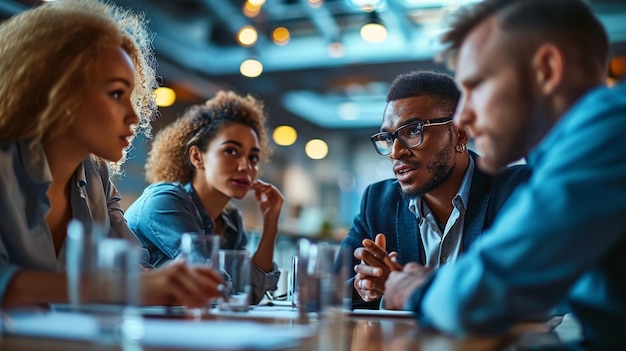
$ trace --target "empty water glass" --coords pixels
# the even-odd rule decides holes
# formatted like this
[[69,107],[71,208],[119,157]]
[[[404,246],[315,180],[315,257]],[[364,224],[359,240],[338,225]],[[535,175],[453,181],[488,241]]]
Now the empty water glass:
[[67,259],[68,290],[71,303],[77,311],[93,313],[97,319],[99,330],[98,341],[105,343],[119,343],[139,339],[141,335],[142,318],[135,310],[139,302],[140,290],[139,282],[141,249],[122,239],[104,237],[103,227],[99,225],[94,225],[90,228],[86,228],[79,221],[72,221],[68,228]]
[[219,302],[219,309],[223,311],[248,311],[250,304],[251,295],[250,276],[250,261],[249,252],[245,250],[219,250],[215,266],[218,271],[223,275],[223,284],[219,285],[222,295]]
[[345,282],[348,276],[349,259],[347,253],[341,250],[340,246],[324,242],[313,242],[307,239],[300,239],[298,243],[297,288],[297,304],[302,317],[310,313],[317,313],[317,316],[329,320],[335,320],[343,316],[350,305],[350,297]]
[[[188,266],[197,266],[214,267],[214,261],[220,245],[220,237],[217,235],[206,235],[203,233],[183,233],[181,237],[181,252],[177,259],[181,259],[185,261]],[[205,308],[191,308],[187,310],[194,318],[199,319],[204,312],[211,308],[216,301],[212,299]]]

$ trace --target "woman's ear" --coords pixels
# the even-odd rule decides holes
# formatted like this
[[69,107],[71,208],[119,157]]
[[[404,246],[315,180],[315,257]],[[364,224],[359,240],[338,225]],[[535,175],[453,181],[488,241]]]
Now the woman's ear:
[[189,148],[189,159],[192,165],[197,169],[204,169],[203,161],[203,157],[198,147],[194,145]]

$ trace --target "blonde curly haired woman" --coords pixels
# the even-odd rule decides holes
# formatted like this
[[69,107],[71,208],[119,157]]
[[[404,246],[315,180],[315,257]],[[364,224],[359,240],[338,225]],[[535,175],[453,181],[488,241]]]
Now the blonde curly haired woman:
[[[151,95],[156,84],[150,38],[143,18],[121,8],[94,0],[58,0],[18,14],[0,25],[0,137],[0,294],[4,307],[68,301],[67,280],[64,272],[66,229],[72,217],[86,223],[102,223],[110,236],[123,238],[139,245],[138,240],[126,225],[119,203],[119,194],[109,179],[109,161],[119,166],[134,134],[140,131],[149,132],[156,106]],[[192,269],[180,263],[161,270],[152,270],[141,274],[142,301],[147,304],[181,304],[193,307],[203,305],[216,295],[220,279],[212,270]]]
[[260,162],[267,158],[268,151],[264,112],[261,102],[250,96],[240,96],[232,91],[219,93],[204,104],[192,106],[183,116],[156,135],[146,164],[147,180],[152,183],[128,209],[125,216],[130,226],[150,253],[151,263],[158,267],[177,257],[180,252],[181,232],[199,232],[219,234],[222,239],[221,247],[229,249],[245,249],[247,238],[239,211],[228,204],[231,199],[241,199],[250,191],[254,191],[263,219],[263,232],[258,248],[252,258],[253,269],[251,274],[252,296],[253,303],[258,303],[266,291],[276,289],[279,272],[273,258],[279,216],[284,199],[277,187],[257,179]]

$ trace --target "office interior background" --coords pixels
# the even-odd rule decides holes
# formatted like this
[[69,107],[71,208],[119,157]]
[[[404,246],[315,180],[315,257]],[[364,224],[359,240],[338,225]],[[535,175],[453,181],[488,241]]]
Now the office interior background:
[[[283,236],[308,236],[340,241],[358,210],[361,195],[367,184],[393,176],[389,158],[377,155],[368,138],[378,130],[385,105],[385,96],[390,83],[397,75],[414,70],[433,70],[447,72],[445,66],[433,60],[440,47],[437,38],[446,25],[442,20],[446,13],[471,0],[114,0],[117,4],[143,12],[150,21],[158,64],[157,71],[166,90],[158,92],[159,99],[163,99],[159,117],[153,124],[155,133],[182,114],[189,105],[202,103],[220,90],[232,90],[240,94],[251,94],[264,102],[268,115],[270,143],[274,153],[269,161],[261,166],[261,178],[276,185],[285,197],[280,231]],[[590,0],[589,3],[607,29],[611,41],[612,57],[606,81],[611,85],[626,77],[626,0]],[[122,195],[124,209],[139,195],[147,184],[144,178],[144,164],[150,145],[150,139],[140,137],[135,140],[129,159],[123,166],[123,175],[113,179]],[[249,194],[246,199],[233,203],[243,211],[245,226],[252,232],[258,231],[261,221],[253,196]],[[43,2],[39,0],[0,0],[0,20]],[[168,102],[165,93],[174,94]]]

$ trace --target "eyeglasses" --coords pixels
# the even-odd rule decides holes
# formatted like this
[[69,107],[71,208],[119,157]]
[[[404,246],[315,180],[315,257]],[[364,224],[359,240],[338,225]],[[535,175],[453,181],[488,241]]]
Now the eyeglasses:
[[370,138],[376,150],[380,155],[385,156],[391,154],[395,139],[398,139],[403,146],[410,149],[420,146],[424,140],[424,127],[435,126],[447,124],[453,121],[453,117],[445,117],[436,119],[421,121],[404,125],[400,127],[394,132],[382,132],[374,134]]

